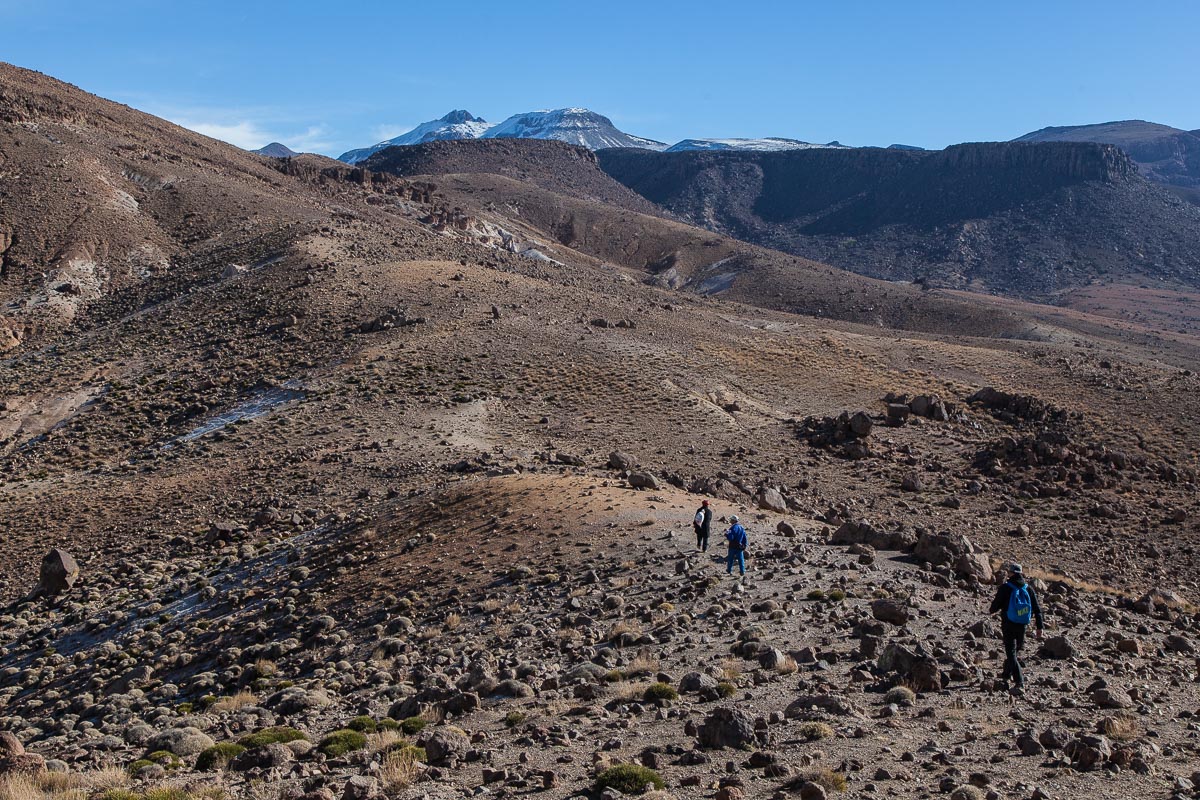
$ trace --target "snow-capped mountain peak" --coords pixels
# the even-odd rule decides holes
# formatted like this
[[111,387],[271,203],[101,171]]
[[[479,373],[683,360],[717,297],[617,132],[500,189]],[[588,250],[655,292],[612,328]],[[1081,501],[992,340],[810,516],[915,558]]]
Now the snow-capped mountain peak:
[[482,138],[519,138],[554,139],[594,150],[617,147],[633,147],[658,150],[664,149],[666,144],[625,133],[616,128],[609,118],[587,109],[574,107],[568,108],[527,112],[515,115],[492,127],[484,134]]
[[426,122],[399,136],[378,143],[370,147],[351,150],[339,156],[339,160],[353,164],[363,161],[375,153],[388,147],[417,144],[432,141],[478,138],[492,126],[481,118],[474,116],[465,110],[453,110],[437,120]]
[[685,139],[669,147],[666,152],[698,151],[742,151],[773,152],[791,150],[840,148],[845,146],[839,143],[817,144],[791,139],[775,137],[761,138],[707,138]]

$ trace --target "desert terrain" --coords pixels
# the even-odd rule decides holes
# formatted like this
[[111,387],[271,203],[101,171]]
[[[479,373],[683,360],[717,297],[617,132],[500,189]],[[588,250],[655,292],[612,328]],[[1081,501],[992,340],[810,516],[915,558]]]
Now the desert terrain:
[[[585,150],[453,143],[349,166],[310,155],[282,160],[253,155],[15,67],[0,65],[0,386],[0,790],[15,799],[145,800],[643,796],[739,798],[1103,798],[1200,796],[1200,505],[1196,501],[1200,352],[1183,300],[1166,310],[1146,294],[1082,289],[1063,307],[873,279],[692,227],[607,177]],[[1025,696],[999,690],[1003,652],[989,607],[1003,565],[1023,563],[1047,613],[1046,639],[1027,642]],[[726,575],[722,534],[737,514],[750,532],[746,576]],[[699,553],[690,521],[703,498],[714,506],[713,545]]]

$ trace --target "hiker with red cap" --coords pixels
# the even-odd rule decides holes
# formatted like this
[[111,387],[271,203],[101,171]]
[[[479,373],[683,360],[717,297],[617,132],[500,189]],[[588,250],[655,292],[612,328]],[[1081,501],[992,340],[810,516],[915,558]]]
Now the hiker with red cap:
[[707,499],[702,501],[701,507],[696,512],[693,522],[694,529],[696,534],[696,546],[703,552],[707,551],[712,516],[712,512],[709,506],[709,502]]

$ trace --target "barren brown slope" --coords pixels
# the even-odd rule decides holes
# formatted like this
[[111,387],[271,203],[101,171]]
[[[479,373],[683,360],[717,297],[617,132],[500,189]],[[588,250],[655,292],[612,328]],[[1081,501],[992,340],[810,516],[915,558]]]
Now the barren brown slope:
[[[735,789],[756,800],[844,779],[855,793],[914,798],[979,782],[1005,795],[1125,797],[1159,793],[1194,770],[1196,597],[1200,385],[1179,342],[1110,341],[1110,320],[1047,320],[1044,342],[935,336],[789,313],[646,284],[644,268],[618,266],[545,239],[554,260],[497,247],[496,226],[510,224],[532,241],[543,229],[519,217],[458,211],[428,183],[297,158],[278,162],[277,181],[320,215],[244,273],[210,250],[178,292],[125,305],[119,292],[88,302],[88,313],[43,348],[22,344],[0,363],[0,597],[0,727],[31,750],[24,763],[62,759],[42,786],[98,795],[111,784],[250,800],[270,791],[308,800],[387,793],[447,800],[488,789],[559,796],[591,790],[599,769],[620,761],[653,765],[677,797]],[[1039,579],[1052,634],[1069,637],[1045,656],[1027,653],[1031,684],[1024,699],[998,694],[999,644],[986,614],[992,566],[1015,558]],[[693,550],[688,521],[703,496],[725,517],[739,513],[753,536],[747,580],[725,577],[719,554]],[[77,583],[57,595],[28,597],[49,546],[66,546],[82,565]],[[863,409],[874,429],[853,448],[820,441],[805,422]],[[316,741],[266,744],[223,763],[245,735],[283,724]],[[341,728],[402,724],[420,754],[387,731],[361,743]],[[723,751],[701,732],[726,718],[732,737]],[[649,233],[689,242],[684,227]]]
[[124,293],[135,306],[141,298],[168,296],[217,278],[229,262],[249,265],[275,254],[288,238],[328,217],[323,201],[308,187],[279,173],[270,160],[194,133],[157,118],[96,97],[41,74],[0,63],[0,295],[0,350],[19,344],[44,342],[86,313],[90,302]]

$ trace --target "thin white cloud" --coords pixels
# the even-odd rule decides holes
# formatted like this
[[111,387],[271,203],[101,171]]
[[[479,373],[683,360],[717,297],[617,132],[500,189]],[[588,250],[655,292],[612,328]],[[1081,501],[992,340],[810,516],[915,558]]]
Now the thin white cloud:
[[189,119],[180,117],[173,120],[177,124],[201,134],[224,141],[245,149],[257,149],[275,140],[271,133],[261,128],[255,123],[251,121],[244,121],[232,123],[208,122]]
[[375,126],[371,130],[371,136],[373,136],[375,142],[383,142],[394,138],[413,129],[415,125],[400,125],[383,124]]

